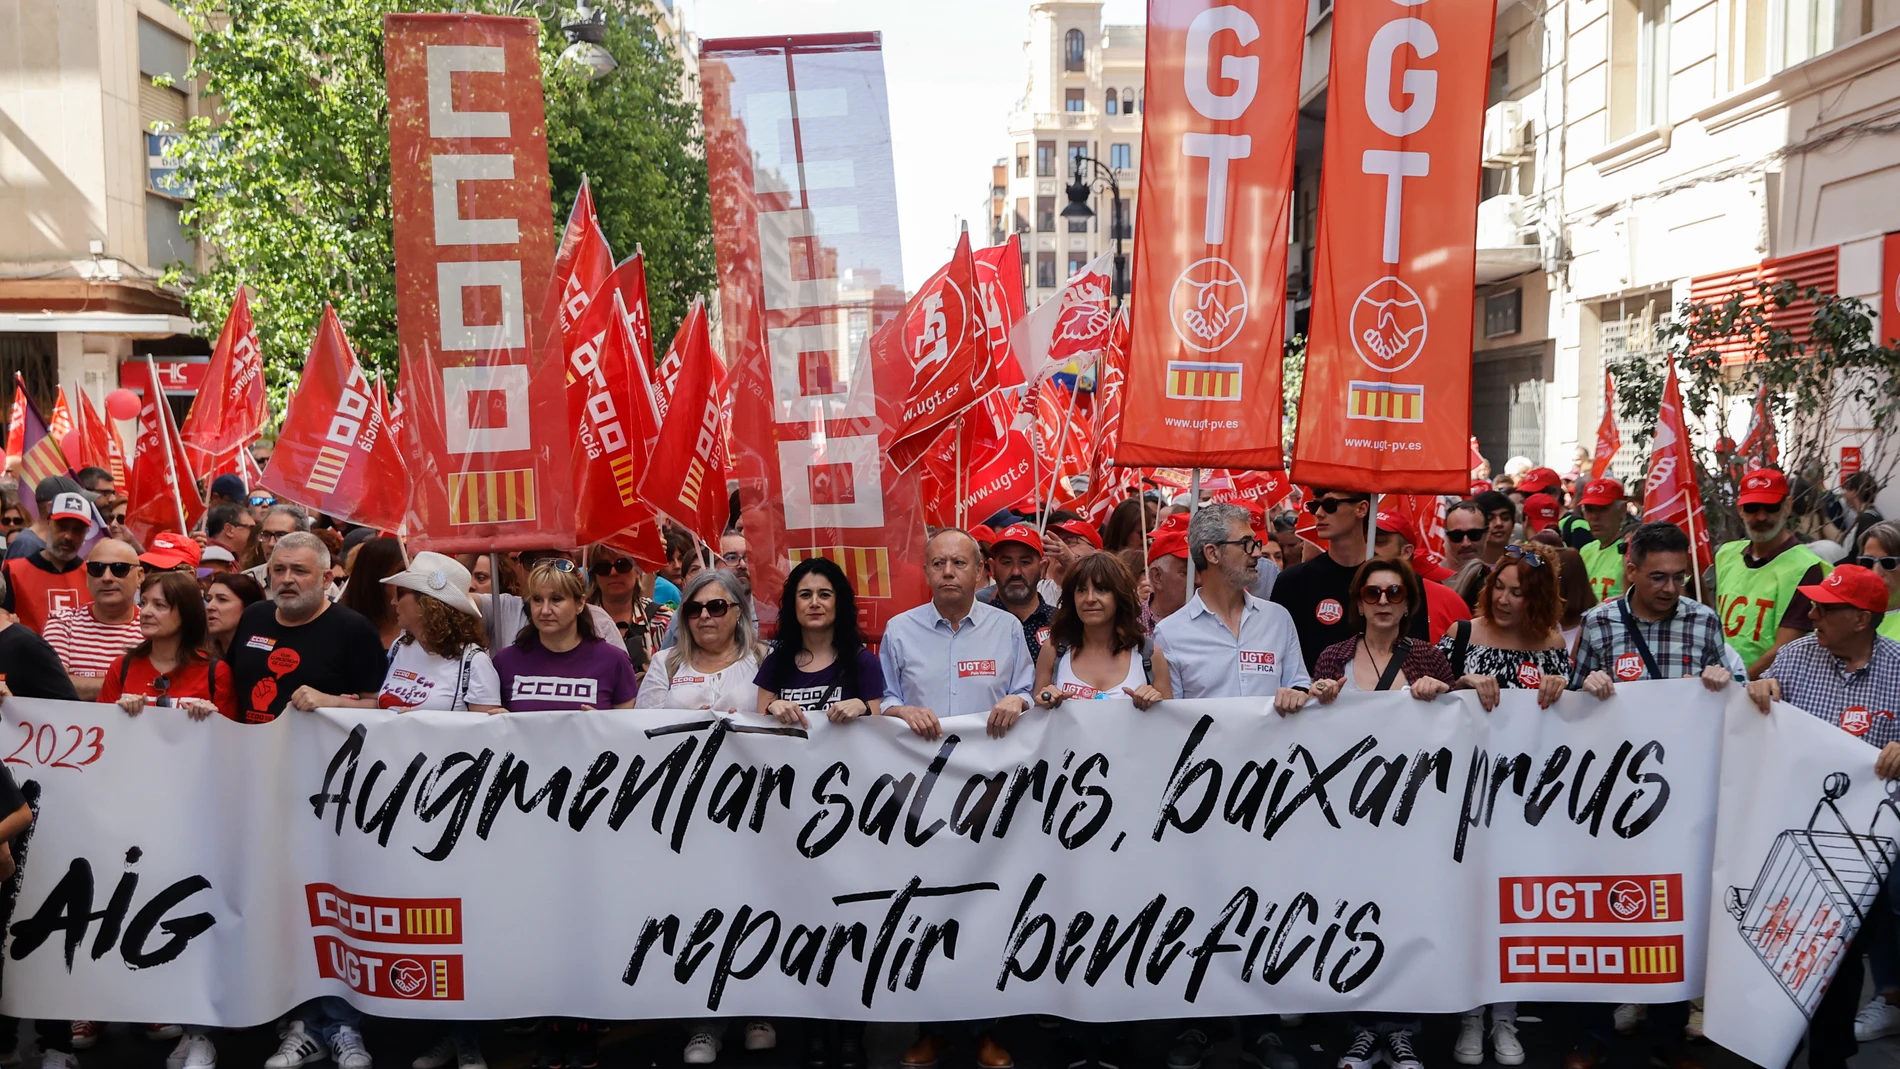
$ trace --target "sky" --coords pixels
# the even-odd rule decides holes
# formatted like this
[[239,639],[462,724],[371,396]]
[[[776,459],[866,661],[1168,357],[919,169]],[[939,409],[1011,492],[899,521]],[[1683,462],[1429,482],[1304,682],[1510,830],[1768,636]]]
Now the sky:
[[[881,32],[891,119],[906,288],[913,288],[948,259],[956,243],[960,221],[969,221],[975,246],[983,246],[990,167],[1011,152],[1007,118],[1024,91],[1029,71],[1022,50],[1028,31],[1028,0],[675,0],[687,29],[703,38],[876,30]],[[1144,22],[1143,0],[1104,0],[1104,23],[1119,24]]]

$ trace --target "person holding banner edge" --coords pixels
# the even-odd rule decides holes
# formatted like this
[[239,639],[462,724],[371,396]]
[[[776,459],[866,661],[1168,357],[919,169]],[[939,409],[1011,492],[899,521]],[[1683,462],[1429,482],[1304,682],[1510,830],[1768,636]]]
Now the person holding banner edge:
[[1135,603],[1134,585],[1126,565],[1114,554],[1096,553],[1074,563],[1065,577],[1062,600],[1037,663],[1036,702],[1045,708],[1053,708],[1069,698],[1100,699],[1129,697],[1139,709],[1147,710],[1164,697],[1150,682],[1149,670],[1142,662],[1143,636]]
[[776,643],[755,674],[759,713],[789,725],[808,726],[810,714],[822,714],[836,724],[879,713],[885,683],[876,656],[866,648],[859,631],[855,593],[841,567],[826,557],[810,557],[796,565],[787,576],[779,604],[781,608]]
[[1154,632],[1153,683],[1164,698],[1271,696],[1274,710],[1283,716],[1295,712],[1308,702],[1310,682],[1294,621],[1282,604],[1260,600],[1247,591],[1255,579],[1259,545],[1244,510],[1228,503],[1202,505],[1190,522],[1187,539],[1190,553],[1200,562],[1201,587],[1182,609],[1158,623]]

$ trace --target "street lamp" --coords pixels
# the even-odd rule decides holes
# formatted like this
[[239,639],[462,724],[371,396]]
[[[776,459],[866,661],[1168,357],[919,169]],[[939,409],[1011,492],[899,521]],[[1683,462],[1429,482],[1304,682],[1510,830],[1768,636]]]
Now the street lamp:
[[606,31],[605,10],[592,6],[587,0],[580,0],[573,18],[563,22],[561,28],[570,43],[560,56],[563,61],[576,63],[588,69],[589,80],[598,80],[612,73],[618,66],[616,59],[602,44]]
[[1069,202],[1059,214],[1065,219],[1092,219],[1096,214],[1089,202],[1094,191],[1104,186],[1109,190],[1113,203],[1111,229],[1114,246],[1112,293],[1118,307],[1126,297],[1127,289],[1126,258],[1122,250],[1125,227],[1124,205],[1114,170],[1093,157],[1078,155],[1072,159],[1073,169],[1067,192]]

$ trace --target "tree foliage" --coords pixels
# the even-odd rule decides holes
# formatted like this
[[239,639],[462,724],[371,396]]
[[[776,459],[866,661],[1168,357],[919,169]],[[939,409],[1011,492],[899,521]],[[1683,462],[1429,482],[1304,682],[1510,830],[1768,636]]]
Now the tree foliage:
[[398,354],[387,108],[383,60],[383,16],[393,11],[476,10],[540,15],[554,219],[564,221],[583,172],[589,174],[608,237],[621,257],[643,243],[654,304],[656,338],[670,337],[693,294],[710,291],[714,271],[706,181],[691,84],[644,0],[617,0],[607,5],[607,40],[621,67],[597,82],[562,60],[561,10],[479,0],[175,0],[197,33],[193,71],[212,114],[192,120],[173,153],[196,194],[182,218],[207,249],[207,269],[194,274],[175,267],[170,279],[184,287],[193,317],[209,332],[217,331],[239,284],[248,285],[274,399],[296,381],[326,302],[334,304],[360,359],[373,370],[394,374]]

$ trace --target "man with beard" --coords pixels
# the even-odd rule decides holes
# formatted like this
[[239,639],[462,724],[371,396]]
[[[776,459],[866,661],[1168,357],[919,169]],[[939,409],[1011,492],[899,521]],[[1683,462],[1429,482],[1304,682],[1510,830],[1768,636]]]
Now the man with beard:
[[1759,678],[1773,663],[1780,647],[1813,631],[1810,599],[1798,588],[1818,584],[1830,570],[1828,565],[1796,539],[1788,527],[1791,514],[1791,497],[1786,476],[1778,470],[1763,468],[1745,475],[1737,500],[1748,538],[1724,544],[1716,554],[1715,575],[1718,613],[1729,643],[1747,664],[1749,679]]
[[994,592],[987,603],[1008,611],[1021,621],[1023,633],[1032,661],[1039,656],[1042,643],[1047,637],[1056,610],[1045,601],[1037,586],[1043,567],[1043,540],[1031,526],[1015,523],[994,536],[989,548],[988,567]]
[[1487,520],[1483,508],[1472,500],[1464,500],[1450,507],[1446,513],[1446,566],[1454,572],[1470,563],[1481,559],[1482,544],[1487,532]]
[[1255,696],[1275,698],[1275,707],[1285,714],[1303,706],[1310,681],[1293,621],[1281,604],[1263,601],[1247,592],[1254,582],[1260,549],[1245,510],[1228,503],[1202,505],[1188,527],[1189,551],[1199,563],[1200,590],[1181,609],[1156,625],[1153,670],[1156,687],[1169,697],[1186,698]]
[[23,556],[5,560],[6,593],[0,606],[14,613],[25,627],[43,635],[46,623],[55,612],[85,606],[91,600],[79,552],[90,529],[93,510],[71,479],[56,475],[40,482],[42,487],[56,479],[73,488],[55,493],[41,509],[49,524],[45,545]]
[[269,561],[268,599],[246,609],[227,648],[243,723],[263,723],[275,719],[292,699],[307,694],[375,695],[380,689],[388,661],[375,626],[354,610],[330,602],[324,593],[331,558],[327,548],[313,533],[295,532],[280,537]]

